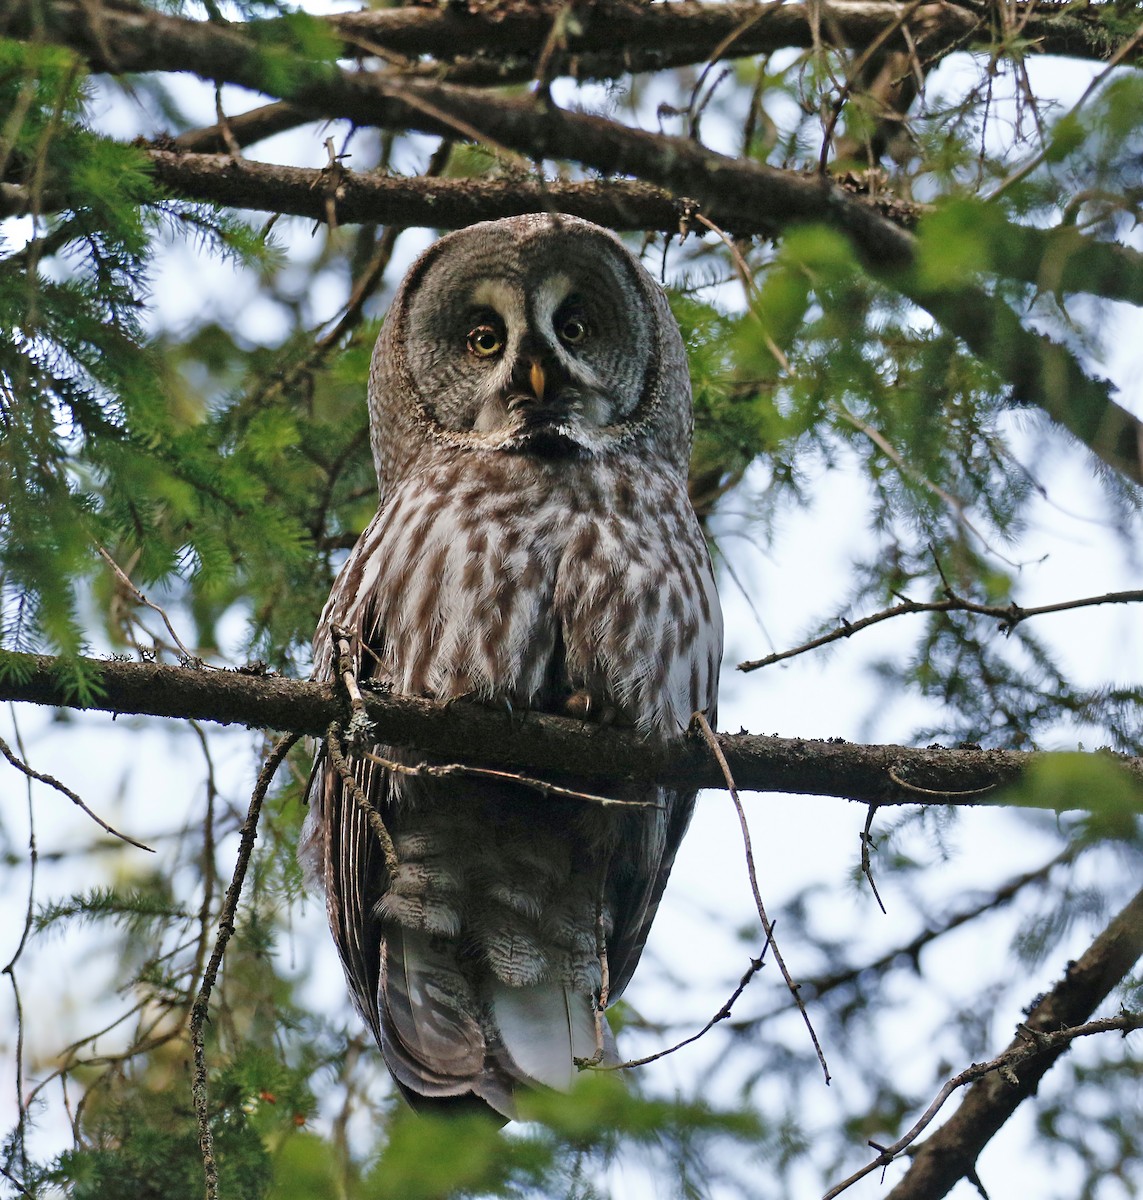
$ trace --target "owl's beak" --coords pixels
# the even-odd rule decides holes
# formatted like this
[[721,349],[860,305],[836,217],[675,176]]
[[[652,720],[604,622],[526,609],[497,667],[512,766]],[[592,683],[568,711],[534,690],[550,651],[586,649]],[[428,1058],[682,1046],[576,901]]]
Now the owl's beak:
[[528,424],[546,425],[564,419],[567,415],[564,393],[568,382],[566,372],[547,346],[539,339],[526,332],[518,346],[505,401],[509,411],[518,414]]
[[546,360],[542,354],[525,351],[518,360],[512,377],[510,407],[538,411],[543,409],[555,399],[561,382],[561,375],[558,364]]
[[530,366],[529,375],[529,380],[534,394],[537,400],[542,403],[544,398],[545,382],[545,375],[544,370],[539,361],[533,360]]

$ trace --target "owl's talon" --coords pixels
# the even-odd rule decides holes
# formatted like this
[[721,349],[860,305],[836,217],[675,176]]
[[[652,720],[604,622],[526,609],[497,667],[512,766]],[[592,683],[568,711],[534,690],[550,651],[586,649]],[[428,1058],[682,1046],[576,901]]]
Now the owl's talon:
[[585,721],[590,720],[595,706],[591,695],[587,690],[581,689],[571,694],[564,703],[563,708],[564,714],[570,718]]
[[568,696],[563,705],[563,713],[570,718],[593,723],[603,727],[608,727],[619,724],[632,724],[628,721],[624,721],[622,711],[616,705],[607,703],[594,696],[586,689],[579,689]]

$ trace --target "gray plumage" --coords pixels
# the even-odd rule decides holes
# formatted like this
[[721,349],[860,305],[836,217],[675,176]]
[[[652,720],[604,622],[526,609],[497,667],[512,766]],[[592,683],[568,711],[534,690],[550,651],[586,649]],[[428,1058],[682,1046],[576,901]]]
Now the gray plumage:
[[[315,639],[315,677],[333,676],[332,628],[350,629],[357,674],[397,693],[475,701],[620,722],[655,737],[679,734],[697,709],[713,719],[721,648],[721,620],[707,548],[686,494],[692,416],[682,339],[661,291],[632,255],[609,233],[577,218],[535,215],[477,225],[442,238],[415,262],[394,298],[374,355],[369,392],[372,445],[380,487],[380,508],[339,574]],[[392,835],[399,865],[391,875],[367,820],[321,753],[311,781],[302,859],[326,892],[329,920],[355,1003],[371,1027],[400,1088],[415,1105],[482,1103],[511,1118],[518,1086],[567,1086],[574,1075],[573,1058],[612,1052],[605,1022],[601,1048],[594,1014],[606,965],[612,1001],[620,995],[635,968],[693,805],[693,793],[616,784],[613,795],[656,802],[655,808],[617,809],[539,795],[520,786],[472,779],[410,777],[358,758],[354,774]],[[383,745],[375,753],[406,764],[421,760]]]

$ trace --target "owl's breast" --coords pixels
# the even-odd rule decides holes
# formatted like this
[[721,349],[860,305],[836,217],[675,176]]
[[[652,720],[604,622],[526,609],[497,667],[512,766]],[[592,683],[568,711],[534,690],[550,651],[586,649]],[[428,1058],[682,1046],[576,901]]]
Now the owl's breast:
[[570,473],[539,469],[504,475],[459,470],[410,481],[393,492],[359,542],[342,571],[323,624],[340,624],[337,609],[352,617],[364,648],[361,671],[384,679],[396,692],[445,699],[465,697],[557,711],[570,691],[584,689],[613,703],[637,725],[670,733],[685,726],[691,712],[711,705],[721,649],[721,624],[705,545],[682,488],[650,471],[626,471],[621,483],[604,471]]
[[573,525],[559,560],[552,603],[562,637],[567,675],[572,688],[609,701],[625,720],[649,732],[671,735],[684,730],[695,710],[713,710],[722,648],[722,620],[705,540],[681,482],[648,466],[628,464],[622,475],[607,480],[606,501]]

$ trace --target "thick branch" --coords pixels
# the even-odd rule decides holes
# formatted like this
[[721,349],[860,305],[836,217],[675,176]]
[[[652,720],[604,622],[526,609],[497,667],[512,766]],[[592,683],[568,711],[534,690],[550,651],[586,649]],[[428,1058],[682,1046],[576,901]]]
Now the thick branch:
[[[515,713],[464,703],[445,705],[410,697],[367,694],[366,706],[380,742],[419,749],[439,761],[460,761],[476,766],[519,768],[558,780],[655,781],[677,787],[725,787],[724,773],[700,736],[664,744],[634,733],[536,713]],[[81,660],[85,675],[97,679],[98,698],[84,706],[66,682],[67,663],[49,657],[0,652],[0,699],[116,713],[199,719],[322,736],[332,722],[345,718],[347,703],[331,686],[224,670],[109,661]],[[880,805],[915,803],[980,804],[996,798],[996,789],[1017,782],[1041,755],[1010,751],[854,745],[840,741],[721,734],[718,741],[737,782],[744,789],[842,797]],[[1143,758],[1113,756],[1131,778],[1143,785]]]
[[[807,176],[717,154],[690,139],[647,133],[599,117],[565,111],[536,101],[506,98],[471,89],[362,72],[353,74],[305,59],[265,39],[267,23],[228,27],[141,11],[92,7],[77,0],[55,0],[42,6],[46,36],[82,51],[96,69],[114,71],[189,70],[205,78],[283,95],[304,109],[380,127],[476,137],[536,158],[566,158],[610,174],[634,175],[729,213],[760,217],[773,232],[797,223],[820,222],[844,232],[870,272],[926,310],[1010,383],[1013,403],[1040,407],[1114,468],[1143,483],[1143,424],[1113,402],[1109,383],[1089,377],[1068,349],[1024,328],[1009,305],[974,284],[935,289],[916,276],[916,243],[907,233],[821,175]],[[30,32],[29,3],[14,4],[10,24],[18,34]]]
[[[1069,1038],[1045,1038],[1043,1051],[1025,1059],[1015,1070],[990,1073],[973,1085],[954,1115],[917,1150],[909,1170],[888,1195],[887,1200],[937,1200],[973,1171],[977,1158],[991,1137],[1001,1128],[1022,1101],[1035,1094],[1041,1079],[1071,1043]],[[1036,1003],[1005,1053],[1023,1059],[1031,1038],[1034,1044],[1037,1034],[1052,1034],[1084,1023],[1143,955],[1143,892],[1139,892],[1099,936],[1079,960],[1069,964],[1061,981]]]
[[[159,182],[179,196],[229,206],[328,220],[327,197],[332,189],[336,219],[343,224],[365,222],[450,229],[527,212],[554,211],[582,217],[618,231],[677,231],[685,218],[686,202],[662,188],[632,180],[566,181],[383,176],[340,169],[335,183],[324,170],[283,166],[216,154],[183,154],[153,147],[147,151]],[[997,238],[1000,275],[1061,293],[1083,292],[1143,306],[1143,253],[1087,237],[1070,227],[1049,230],[1006,224],[1003,238]],[[727,207],[715,196],[703,211],[723,231],[738,237],[765,235],[774,225],[763,212]],[[863,204],[899,226],[910,228],[923,216],[926,208],[891,197],[854,196],[852,203]]]
[[[478,84],[516,82],[533,78],[538,57],[546,52],[546,77],[569,76],[582,80],[605,79],[705,62],[715,57],[727,60],[772,53],[785,48],[862,47],[893,29],[891,47],[906,49],[909,36],[925,50],[968,43],[989,46],[993,39],[988,17],[956,4],[936,2],[918,7],[881,0],[842,0],[829,5],[737,3],[721,4],[687,2],[651,6],[631,0],[600,0],[577,6],[572,20],[564,0],[545,0],[537,4],[492,6],[482,10],[414,7],[340,14],[327,19],[352,55],[380,49],[414,60],[426,54],[439,61],[420,66],[452,81]],[[1115,47],[1098,21],[1064,24],[1050,19],[1038,22],[1038,34],[1052,45],[1070,45],[1083,57],[1107,58]],[[1077,36],[1093,25],[1090,37]]]
[[[575,20],[568,20],[565,0],[546,0],[538,4],[493,6],[475,11],[457,6],[434,8],[415,6],[341,14],[328,19],[352,53],[374,46],[414,59],[423,54],[458,65],[458,76],[476,82],[480,70],[490,83],[522,76],[510,64],[519,59],[528,73],[556,29],[548,72],[593,80],[706,62],[716,54],[723,60],[770,53],[786,48],[810,49],[819,44],[864,48],[890,29],[897,30],[886,49],[909,49],[961,45],[988,49],[996,39],[989,6],[938,2],[915,6],[883,0],[837,0],[827,5],[752,3],[680,3],[649,5],[628,0],[605,0],[575,7]],[[1079,11],[1072,4],[1019,5],[1012,18],[1031,52],[1107,60],[1117,44],[1097,5]],[[902,30],[912,33],[911,46]]]
[[557,181],[384,176],[339,169],[335,177],[325,170],[281,166],[221,155],[185,154],[158,149],[147,150],[157,178],[164,188],[179,196],[228,206],[301,216],[325,223],[330,214],[329,198],[338,224],[373,222],[386,225],[460,228],[476,222],[538,211],[552,211],[579,216],[616,230],[678,229],[682,207],[666,190],[634,181],[591,181],[572,183]]
[[[687,202],[663,188],[633,180],[550,181],[539,179],[464,179],[392,176],[354,172],[339,165],[336,179],[325,169],[290,167],[216,153],[183,153],[183,145],[212,147],[222,138],[216,126],[174,140],[177,148],[142,146],[162,187],[181,198],[328,221],[331,211],[340,225],[365,222],[449,229],[528,212],[553,211],[579,216],[618,231],[677,231],[685,220]],[[1007,223],[1003,237],[996,240],[997,268],[1001,276],[1060,293],[1082,292],[1143,306],[1143,253],[1116,244],[1098,241],[1069,226],[1046,230]],[[766,235],[774,225],[763,211],[727,207],[715,196],[703,211],[721,230],[738,237]],[[292,107],[276,103],[233,118],[228,126],[238,145],[257,132],[273,129]],[[888,196],[854,196],[852,202],[865,205],[900,227],[910,228],[924,215],[925,207]],[[0,216],[23,215],[32,209],[32,196],[28,188],[0,183]],[[49,192],[37,197],[39,215],[67,206],[67,197]]]

